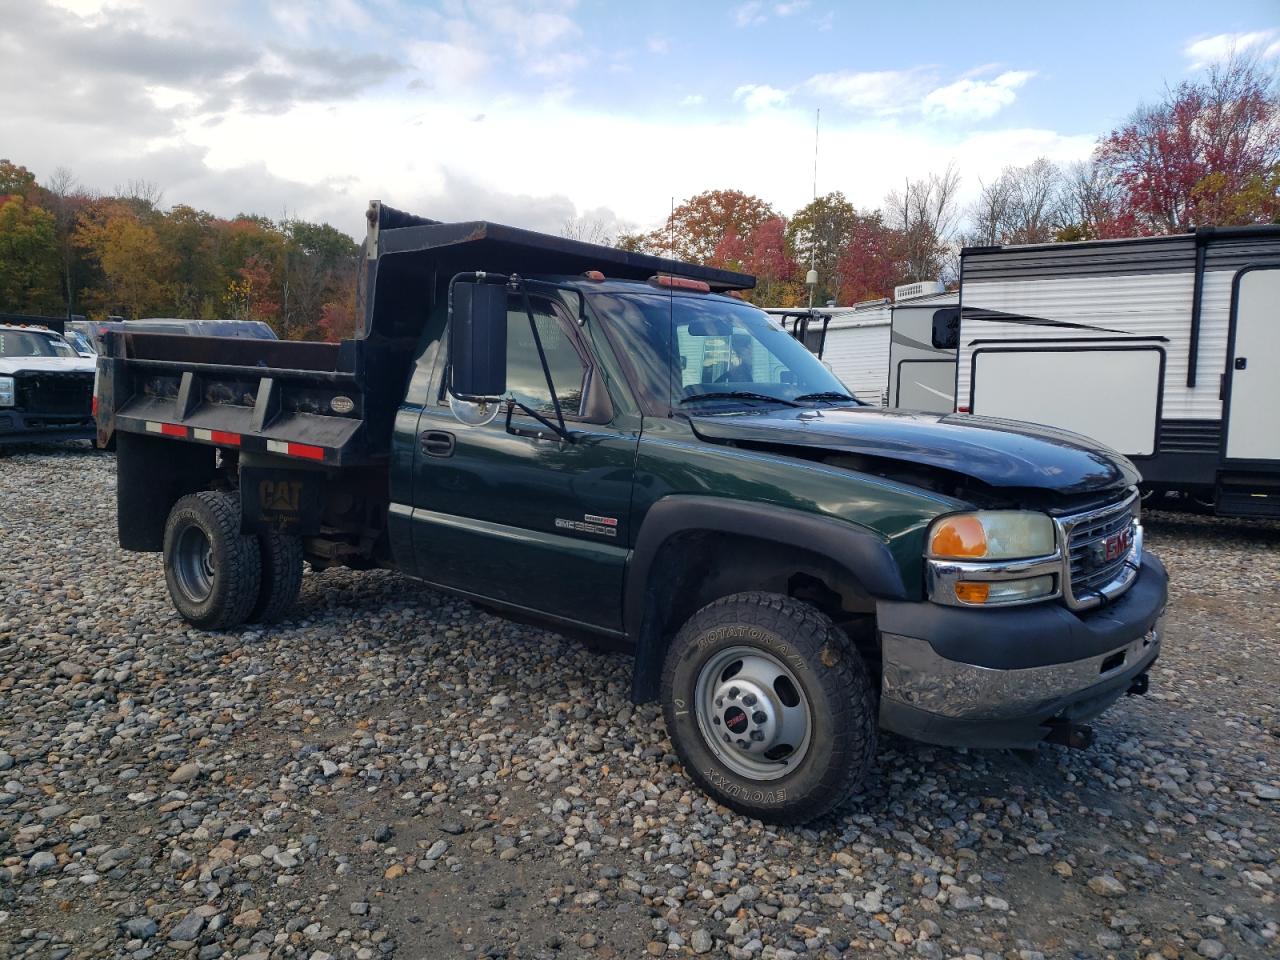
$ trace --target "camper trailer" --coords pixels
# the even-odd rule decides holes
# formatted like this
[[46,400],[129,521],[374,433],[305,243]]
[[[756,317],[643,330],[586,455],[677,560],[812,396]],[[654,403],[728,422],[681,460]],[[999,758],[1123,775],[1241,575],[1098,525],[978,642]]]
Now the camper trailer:
[[824,362],[858,400],[876,406],[884,406],[886,399],[886,372],[889,361],[891,305],[887,298],[858,303],[851,307],[828,307],[808,309],[769,308],[765,311],[772,315]]
[[1143,474],[1146,493],[1173,492],[1191,496],[1228,516],[1280,516],[1280,226],[1208,229],[1164,237],[1009,247],[966,248],[962,253],[960,310],[955,338],[957,410],[978,415],[1038,422],[1087,435],[1130,457]]
[[895,288],[891,320],[890,350],[888,368],[888,407],[948,414],[955,409],[955,333],[958,328],[959,294],[955,291],[947,292],[940,280],[901,285]]

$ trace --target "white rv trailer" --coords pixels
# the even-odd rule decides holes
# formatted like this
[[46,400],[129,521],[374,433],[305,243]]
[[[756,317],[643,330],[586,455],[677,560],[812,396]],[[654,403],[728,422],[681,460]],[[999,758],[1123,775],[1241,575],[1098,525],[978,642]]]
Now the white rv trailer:
[[955,373],[956,353],[954,337],[959,315],[959,291],[947,292],[940,281],[930,281],[901,285],[895,288],[891,322],[891,340],[888,367],[887,403],[888,407],[930,412],[949,413],[955,410]]
[[1180,491],[1212,503],[1219,515],[1280,517],[1280,226],[1202,229],[1166,237],[1008,247],[966,248],[962,253],[956,392],[958,411],[1048,424],[1088,435],[1129,456],[1142,473],[1147,490]]
[[889,358],[890,323],[890,300],[882,299],[860,303],[850,307],[796,308],[767,308],[766,312],[774,316],[824,362],[858,400],[877,406],[884,406]]

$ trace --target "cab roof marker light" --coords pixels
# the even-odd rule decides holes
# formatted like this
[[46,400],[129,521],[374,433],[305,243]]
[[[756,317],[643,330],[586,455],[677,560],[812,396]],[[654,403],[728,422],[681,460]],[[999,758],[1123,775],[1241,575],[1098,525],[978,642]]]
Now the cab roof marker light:
[[602,271],[596,270],[586,270],[582,275],[585,279],[599,282],[606,279],[605,275]]
[[658,274],[650,278],[649,282],[662,287],[687,290],[705,293],[711,293],[710,285],[704,281],[664,274]]

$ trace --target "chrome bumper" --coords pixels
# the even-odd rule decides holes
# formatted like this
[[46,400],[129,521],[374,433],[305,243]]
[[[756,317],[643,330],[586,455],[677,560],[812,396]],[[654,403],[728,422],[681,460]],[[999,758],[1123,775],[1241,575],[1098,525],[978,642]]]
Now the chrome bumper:
[[1016,669],[995,669],[951,660],[939,655],[926,640],[892,634],[882,634],[883,650],[882,699],[947,719],[993,721],[1040,717],[1047,711],[1054,711],[1078,693],[1083,700],[1098,686],[1108,686],[1144,671],[1159,654],[1163,621],[1159,621],[1143,636],[1110,651],[1075,661]]

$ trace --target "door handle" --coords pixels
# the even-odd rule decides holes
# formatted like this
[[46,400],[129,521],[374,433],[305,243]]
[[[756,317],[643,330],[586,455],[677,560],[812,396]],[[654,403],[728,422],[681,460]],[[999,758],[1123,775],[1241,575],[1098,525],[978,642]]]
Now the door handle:
[[420,433],[420,444],[422,452],[428,456],[439,457],[450,457],[455,451],[455,436],[450,432],[434,430],[430,430]]

